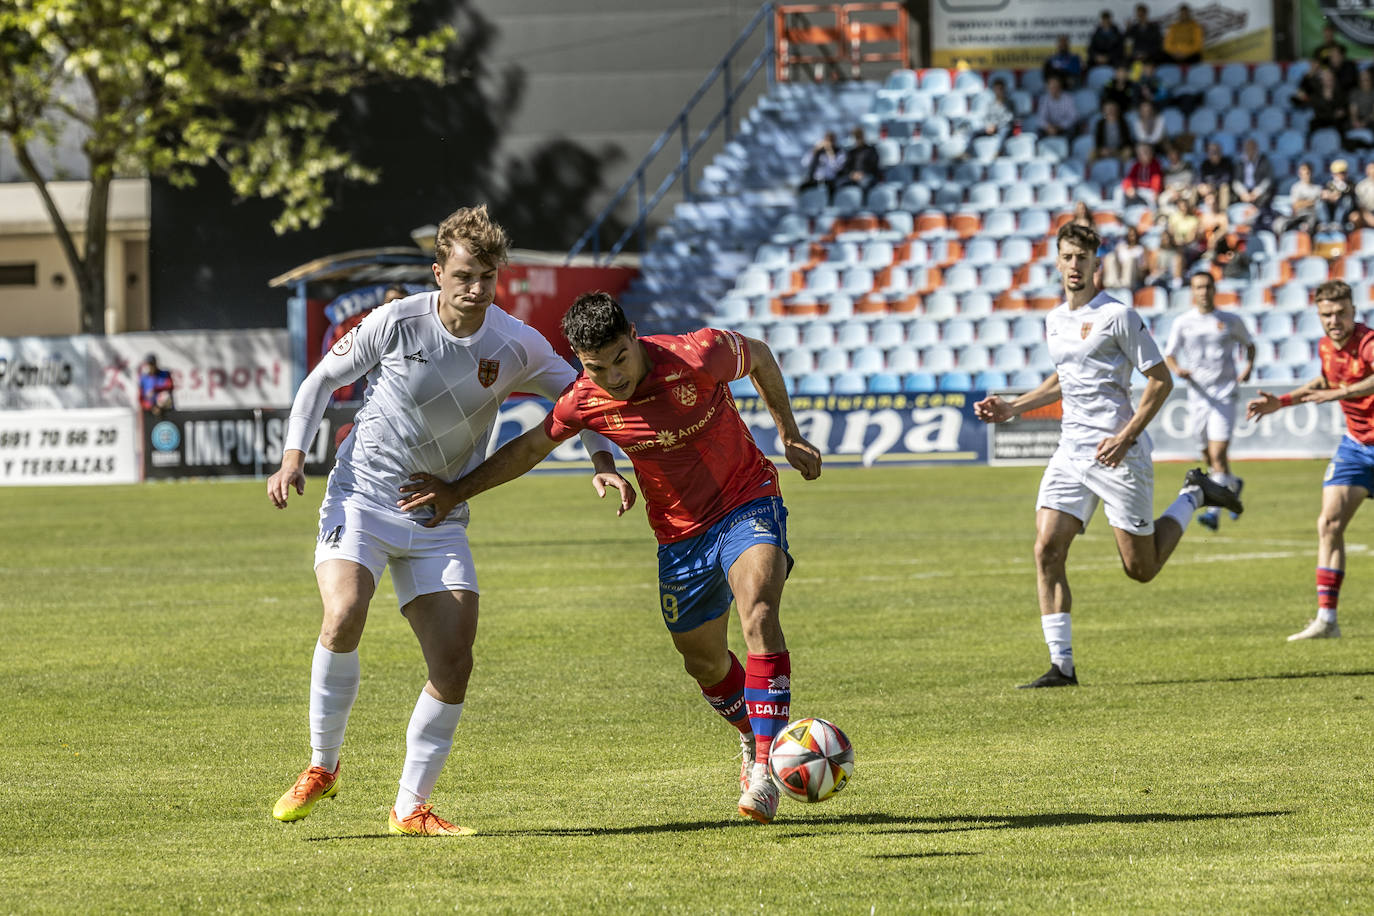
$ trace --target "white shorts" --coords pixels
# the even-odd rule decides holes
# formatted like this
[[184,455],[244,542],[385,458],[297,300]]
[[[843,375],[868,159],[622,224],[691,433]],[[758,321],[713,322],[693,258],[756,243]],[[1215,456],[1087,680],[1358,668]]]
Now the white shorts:
[[478,593],[474,563],[463,523],[449,522],[434,528],[426,528],[417,521],[378,509],[361,497],[345,495],[330,487],[320,510],[320,523],[315,554],[315,567],[330,559],[350,560],[370,570],[376,585],[389,564],[394,588],[401,608],[418,596],[445,591],[464,590]]
[[1133,534],[1148,535],[1154,532],[1153,499],[1153,466],[1148,449],[1138,444],[1129,450],[1126,457],[1117,468],[1108,468],[1091,456],[1071,456],[1061,447],[1051,458],[1043,475],[1037,499],[1037,507],[1058,510],[1079,519],[1084,531],[1100,499],[1110,526]]
[[1189,427],[1192,434],[1201,438],[1205,441],[1229,442],[1232,437],[1237,410],[1238,397],[1234,390],[1231,394],[1219,398],[1211,397],[1194,389],[1189,392]]

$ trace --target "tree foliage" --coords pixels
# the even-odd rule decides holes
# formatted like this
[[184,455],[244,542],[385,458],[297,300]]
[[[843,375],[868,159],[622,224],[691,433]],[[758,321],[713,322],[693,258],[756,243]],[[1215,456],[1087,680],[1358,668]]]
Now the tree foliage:
[[[368,85],[409,80],[443,82],[443,50],[455,38],[449,28],[418,35],[410,22],[414,0],[8,0],[0,5],[0,132],[8,136],[20,167],[38,189],[75,273],[82,297],[84,330],[100,332],[104,307],[105,219],[110,181],[117,176],[162,177],[185,186],[207,165],[219,165],[236,195],[279,200],[282,209],[272,225],[278,233],[320,225],[330,201],[330,185],[337,180],[376,181],[376,175],[330,138],[333,98]],[[51,143],[74,123],[81,128],[92,189],[81,251],[48,194],[47,183],[58,176],[43,173],[34,154],[38,144]]]

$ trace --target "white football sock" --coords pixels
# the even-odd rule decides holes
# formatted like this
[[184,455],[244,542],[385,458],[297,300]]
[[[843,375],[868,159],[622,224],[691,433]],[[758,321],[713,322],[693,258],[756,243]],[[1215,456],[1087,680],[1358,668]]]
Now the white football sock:
[[1194,512],[1201,507],[1203,502],[1201,490],[1195,486],[1184,487],[1160,518],[1168,518],[1177,522],[1182,530],[1186,530]]
[[1317,614],[1317,619],[1323,622],[1333,624],[1337,623],[1337,608],[1319,608]]
[[1052,664],[1056,665],[1065,675],[1072,675],[1074,671],[1074,663],[1071,642],[1071,613],[1064,612],[1041,616],[1042,628]]
[[360,662],[357,650],[345,653],[336,653],[317,643],[312,663],[309,719],[312,751],[311,766],[320,766],[332,772],[337,768],[348,717],[357,695],[360,681]]
[[407,733],[407,751],[395,807],[397,818],[404,819],[429,798],[452,748],[454,735],[464,704],[447,704],[422,691],[411,718]]

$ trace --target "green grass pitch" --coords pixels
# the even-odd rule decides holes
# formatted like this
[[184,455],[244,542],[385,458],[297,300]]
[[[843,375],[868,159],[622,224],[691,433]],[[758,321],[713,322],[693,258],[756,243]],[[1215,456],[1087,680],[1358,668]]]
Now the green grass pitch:
[[[386,835],[408,715],[424,679],[418,650],[383,579],[362,646],[363,681],[345,744],[340,795],[294,826],[272,821],[269,809],[307,761],[307,678],[319,614],[310,567],[320,478],[283,513],[270,508],[261,482],[151,484],[137,487],[5,490],[0,512],[0,912],[909,913],[1350,913],[1374,911],[1374,806],[1370,752],[1374,721],[1374,509],[1352,523],[1341,641],[1285,642],[1314,612],[1315,529],[1321,462],[1245,463],[1247,515],[1214,534],[1194,523],[1161,578],[1143,586],[1123,576],[1102,513],[1070,552],[1079,690],[1016,691],[1049,664],[1036,617],[1031,547],[1037,468],[832,468],[812,484],[784,474],[795,566],[782,614],[794,662],[794,714],[832,718],[856,743],[856,776],[837,798],[811,807],[785,799],[771,827],[735,815],[736,742],[683,673],[656,611],[654,544],[640,509],[619,520],[583,476],[530,476],[475,500],[471,530],[483,592],[476,668],[452,758],[434,796],[437,812],[482,831],[476,838],[421,840]],[[1168,504],[1185,466],[1157,465],[1157,508]]]

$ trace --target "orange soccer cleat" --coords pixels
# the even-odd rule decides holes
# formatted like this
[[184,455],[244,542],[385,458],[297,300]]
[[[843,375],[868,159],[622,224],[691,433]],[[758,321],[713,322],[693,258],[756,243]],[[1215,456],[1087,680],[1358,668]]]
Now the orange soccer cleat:
[[413,813],[402,819],[398,817],[394,808],[390,811],[389,828],[391,834],[413,836],[467,836],[477,833],[473,828],[453,824],[433,814],[431,805],[425,804],[419,806]]
[[339,763],[332,773],[321,766],[310,767],[300,775],[295,785],[278,800],[272,812],[273,817],[285,823],[301,819],[309,815],[317,802],[321,799],[336,796],[338,788]]

